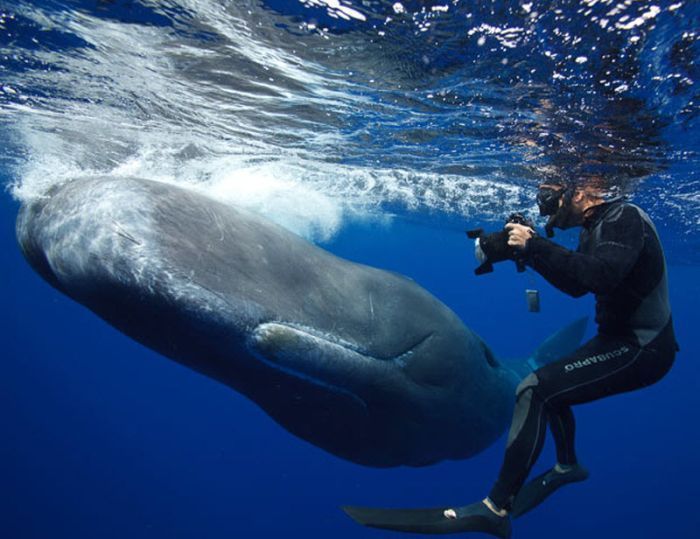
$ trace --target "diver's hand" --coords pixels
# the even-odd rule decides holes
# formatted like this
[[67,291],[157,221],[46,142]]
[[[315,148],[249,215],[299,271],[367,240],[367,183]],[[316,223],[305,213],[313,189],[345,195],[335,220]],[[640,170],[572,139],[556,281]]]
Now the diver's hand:
[[508,223],[504,226],[508,234],[508,245],[517,249],[525,249],[528,240],[532,238],[535,234],[535,232],[532,228],[516,223]]

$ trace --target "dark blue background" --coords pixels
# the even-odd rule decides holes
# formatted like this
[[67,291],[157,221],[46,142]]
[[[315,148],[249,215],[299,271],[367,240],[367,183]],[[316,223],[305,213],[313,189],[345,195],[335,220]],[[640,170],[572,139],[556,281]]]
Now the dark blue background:
[[[337,509],[340,504],[419,506],[468,503],[484,496],[496,475],[502,455],[503,440],[471,460],[418,469],[373,470],[344,462],[286,433],[254,405],[227,388],[151,352],[122,335],[82,307],[50,288],[24,263],[14,238],[15,203],[7,193],[0,193],[0,250],[5,254],[0,268],[0,361],[0,539],[187,538],[269,538],[287,536],[350,538],[401,537],[391,533],[359,528]],[[543,539],[682,538],[698,535],[700,516],[694,507],[700,475],[698,420],[700,401],[697,325],[700,290],[698,266],[678,265],[674,260],[697,260],[697,252],[675,252],[670,269],[672,301],[681,350],[673,371],[657,386],[577,408],[579,456],[592,473],[588,482],[565,489],[539,509],[515,522],[514,537]],[[593,309],[590,298],[575,300],[564,297],[530,273],[519,276],[511,265],[501,265],[493,275],[474,277],[471,247],[454,225],[429,227],[399,219],[389,226],[351,223],[326,247],[342,256],[409,275],[453,308],[503,358],[524,357],[551,333]],[[98,2],[82,0],[65,4],[124,23],[167,25],[188,15],[175,11],[166,17],[133,1]],[[3,45],[31,48],[35,33],[51,51],[84,46],[82,41],[57,29],[47,32],[20,20],[6,22],[8,31],[0,35]],[[665,135],[670,148],[680,148],[696,137],[690,124],[671,123]],[[675,111],[685,94],[663,87],[643,97]],[[523,290],[535,286],[542,292],[543,313],[527,314]],[[698,242],[680,229],[662,232],[663,239],[679,248]],[[17,72],[36,66],[5,57],[2,65]],[[685,170],[670,169],[674,179],[692,178],[696,167],[692,160]],[[550,466],[554,459],[550,440],[536,469]],[[42,98],[41,88],[21,87],[23,95]],[[65,10],[64,2],[44,1],[48,9]],[[273,8],[299,6],[297,2],[268,2]],[[1,160],[14,152],[5,136]],[[496,70],[487,62],[482,69],[508,73],[499,64]],[[16,98],[0,94],[0,105]],[[435,48],[435,62],[445,53]],[[2,168],[0,186],[8,184]],[[385,140],[375,137],[383,152]]]
[[[5,308],[0,311],[3,369],[0,379],[0,463],[0,537],[27,538],[276,537],[282,535],[313,537],[391,537],[395,534],[356,527],[338,508],[341,503],[420,506],[470,502],[485,495],[500,465],[503,439],[475,459],[419,469],[374,470],[344,462],[286,433],[254,405],[227,388],[144,349],[45,284],[24,262],[14,239],[15,203],[6,195],[0,196],[0,247],[5,254],[1,282]],[[674,312],[682,351],[673,370],[661,383],[645,390],[576,408],[580,459],[591,469],[591,480],[561,492],[543,507],[515,523],[516,538],[691,537],[700,527],[700,515],[692,508],[697,493],[699,440],[697,414],[700,407],[695,309],[700,298],[697,267],[671,265],[670,269]],[[531,272],[519,276],[510,265],[500,265],[492,275],[476,278],[472,273],[471,247],[460,232],[397,221],[390,225],[350,224],[327,248],[343,256],[408,274],[447,303],[491,346],[499,357],[525,356],[551,332],[593,309],[590,299],[572,300],[551,289]],[[523,290],[534,285],[542,291],[543,313],[527,314]],[[549,441],[537,469],[551,465],[554,455]]]

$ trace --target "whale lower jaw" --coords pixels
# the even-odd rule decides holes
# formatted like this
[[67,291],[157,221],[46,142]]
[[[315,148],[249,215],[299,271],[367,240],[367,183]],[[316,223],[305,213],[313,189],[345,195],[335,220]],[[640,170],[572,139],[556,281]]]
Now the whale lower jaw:
[[249,346],[263,361],[276,367],[305,378],[334,386],[332,380],[337,380],[345,386],[361,371],[366,379],[367,371],[377,371],[376,375],[403,368],[418,348],[431,339],[432,333],[423,336],[401,353],[388,357],[381,357],[374,355],[359,345],[342,339],[335,335],[302,325],[284,322],[266,322],[258,325],[249,337]]
[[358,345],[342,339],[335,335],[302,325],[285,322],[265,322],[258,325],[248,338],[248,348],[258,360],[278,370],[336,392],[351,395],[365,407],[365,401],[360,396],[362,389],[366,387],[368,379],[393,375],[400,371],[418,348],[431,339],[432,333],[424,336],[406,350],[394,356],[388,357],[379,357]]
[[357,347],[332,335],[301,326],[276,322],[268,322],[257,325],[248,340],[248,347],[256,359],[269,366],[284,373],[338,394],[342,394],[350,397],[363,408],[367,407],[366,402],[353,391],[347,389],[345,381],[339,374],[353,362],[369,360],[369,356],[359,352]]

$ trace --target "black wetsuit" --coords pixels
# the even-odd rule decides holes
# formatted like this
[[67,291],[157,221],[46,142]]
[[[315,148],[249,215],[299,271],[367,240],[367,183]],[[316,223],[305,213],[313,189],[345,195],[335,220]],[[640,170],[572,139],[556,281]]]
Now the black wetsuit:
[[596,298],[596,319],[599,329],[598,334],[571,355],[537,370],[524,379],[516,391],[516,403],[503,466],[489,497],[498,507],[507,508],[525,481],[542,448],[548,424],[555,440],[558,463],[565,465],[576,464],[574,445],[574,418],[570,406],[647,386],[661,379],[671,367],[677,350],[672,324],[663,251],[655,228],[648,216],[638,207],[622,201],[615,201],[592,208],[584,222],[577,251],[573,252],[541,237],[529,239],[526,249],[527,263],[558,289],[576,297],[592,292]]

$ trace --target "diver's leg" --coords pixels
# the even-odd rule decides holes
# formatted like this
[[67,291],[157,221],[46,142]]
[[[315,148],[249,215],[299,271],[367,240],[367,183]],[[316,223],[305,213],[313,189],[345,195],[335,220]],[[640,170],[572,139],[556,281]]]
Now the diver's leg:
[[484,531],[500,537],[510,536],[510,525],[508,513],[512,499],[521,488],[525,479],[542,448],[549,414],[580,403],[587,402],[606,396],[643,387],[660,379],[668,370],[673,360],[673,356],[663,357],[653,348],[641,349],[623,340],[595,337],[570,356],[540,369],[525,378],[516,391],[516,403],[503,464],[499,476],[488,497],[483,501],[460,508],[444,509],[443,514],[446,519],[459,521],[461,531]]
[[[578,404],[588,403],[605,397],[635,390],[645,387],[658,380],[671,366],[653,349],[639,347],[627,341],[619,339],[596,337],[571,355],[537,370],[536,374],[539,381],[537,389],[543,399],[548,410],[557,413]],[[573,427],[573,422],[568,425],[564,422],[564,429]]]
[[498,510],[509,509],[513,498],[523,485],[532,466],[541,452],[545,437],[548,416],[543,401],[537,390],[538,376],[534,373],[524,379],[517,389],[516,394],[516,403],[507,442],[504,460],[497,480],[490,492],[488,498]]
[[513,501],[512,512],[514,516],[519,516],[539,505],[550,495],[564,485],[585,480],[588,476],[588,471],[577,463],[574,447],[575,424],[570,406],[596,400],[600,398],[641,388],[659,379],[670,368],[670,362],[659,356],[654,348],[640,348],[626,340],[596,337],[568,357],[537,370],[538,385],[537,391],[543,399],[556,445],[558,462],[555,467],[537,477],[522,487]]
[[[558,428],[570,426],[570,433],[560,432],[562,440],[558,447],[566,458],[573,456],[573,418],[565,411],[572,403],[567,400],[572,396],[576,403],[598,398],[606,394],[608,383],[599,383],[610,373],[634,361],[634,350],[629,346],[596,337],[584,345],[570,356],[541,368],[525,378],[516,391],[516,405],[503,464],[497,480],[489,495],[489,499],[501,509],[510,507],[516,494],[519,493],[528,474],[541,450],[545,428],[541,421],[557,422],[557,414],[561,420]],[[554,490],[528,500],[528,505],[539,503]],[[590,361],[591,357],[604,357],[612,361],[610,367],[599,361]],[[619,361],[620,356],[625,356],[626,361]],[[557,484],[550,482],[549,488]],[[592,369],[583,368],[584,364]],[[632,357],[626,357],[630,351]],[[569,447],[564,447],[567,442]]]
[[557,463],[553,468],[541,474],[521,487],[512,503],[512,516],[518,517],[536,507],[561,487],[567,484],[582,481],[588,478],[588,471],[578,464],[574,448],[575,422],[571,407],[565,406],[555,410],[549,409],[548,413],[550,428],[555,442],[557,457]]
[[505,460],[498,479],[488,498],[467,506],[445,509],[443,515],[447,520],[459,522],[461,531],[482,531],[500,537],[510,537],[510,520],[507,510],[513,493],[517,491],[525,480],[532,464],[536,459],[542,448],[546,431],[547,419],[542,399],[535,393],[534,388],[538,381],[534,373],[524,379],[518,387],[513,419],[509,434]]
[[575,438],[575,421],[573,413],[570,406],[563,406],[555,410],[550,409],[549,418],[549,424],[555,444],[557,457],[557,462],[562,468],[572,466],[577,464],[577,459],[574,446]]

